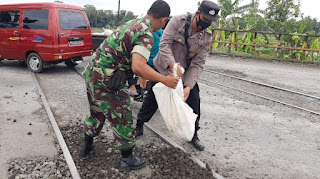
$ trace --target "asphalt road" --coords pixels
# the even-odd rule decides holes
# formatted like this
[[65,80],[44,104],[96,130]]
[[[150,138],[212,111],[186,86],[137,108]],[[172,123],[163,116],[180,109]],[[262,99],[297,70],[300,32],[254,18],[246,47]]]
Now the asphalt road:
[[[206,146],[205,151],[201,152],[197,151],[189,144],[175,137],[168,131],[162,118],[158,111],[149,124],[169,136],[191,153],[214,168],[221,174],[226,177],[235,178],[318,178],[320,175],[320,169],[317,165],[320,161],[318,157],[320,153],[320,117],[272,102],[221,87],[208,84],[200,83],[200,92],[202,104],[201,108],[200,137]],[[320,96],[320,68],[306,65],[265,61],[259,61],[247,59],[223,57],[219,56],[208,56],[205,69],[213,69],[231,74],[242,74],[244,78],[310,94],[316,96]],[[133,102],[134,112],[137,114],[141,104],[137,102]],[[203,73],[202,78],[206,78],[205,73]],[[233,86],[226,80],[226,84]],[[77,67],[81,72],[81,66]]]
[[[319,156],[320,152],[320,117],[288,107],[264,100],[225,88],[204,83],[200,83],[201,107],[200,138],[206,146],[205,151],[201,152],[197,151],[189,144],[173,136],[167,129],[159,113],[155,115],[149,124],[167,135],[201,160],[209,165],[227,178],[320,178]],[[4,175],[7,162],[14,159],[40,155],[49,156],[57,154],[54,145],[54,137],[46,134],[48,126],[46,117],[41,106],[31,77],[25,65],[18,62],[8,61],[0,62],[1,83],[0,88],[2,92],[0,96],[0,120],[1,124],[0,128],[0,155],[1,161],[0,178]],[[320,96],[320,69],[316,67],[293,64],[262,61],[258,61],[216,56],[208,56],[206,68],[222,71],[232,74],[242,74],[245,78]],[[72,71],[67,69],[65,65],[59,63],[40,75],[40,81],[45,93],[50,93],[49,100],[51,100],[50,106],[55,112],[59,123],[66,125],[75,121],[81,121],[88,113],[88,105],[83,91],[85,90],[84,83],[78,83],[84,80]],[[53,150],[41,151],[39,147],[34,147],[34,141],[49,146]],[[80,72],[82,71],[89,59],[87,57],[85,62],[75,68]],[[138,112],[141,103],[133,102],[134,113]],[[78,112],[68,111],[68,106],[76,106]],[[28,131],[34,133],[39,132],[39,135],[28,135]],[[70,101],[65,95],[75,95]],[[35,127],[32,132],[30,126]],[[32,138],[42,136],[40,139]],[[41,129],[35,129],[38,125]],[[64,93],[59,92],[63,89]],[[12,121],[16,119],[17,123]]]

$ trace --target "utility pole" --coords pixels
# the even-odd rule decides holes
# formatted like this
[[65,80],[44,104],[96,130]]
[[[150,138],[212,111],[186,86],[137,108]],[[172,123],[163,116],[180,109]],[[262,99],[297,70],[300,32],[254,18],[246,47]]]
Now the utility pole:
[[118,15],[117,26],[119,26],[120,16],[120,0],[118,0]]

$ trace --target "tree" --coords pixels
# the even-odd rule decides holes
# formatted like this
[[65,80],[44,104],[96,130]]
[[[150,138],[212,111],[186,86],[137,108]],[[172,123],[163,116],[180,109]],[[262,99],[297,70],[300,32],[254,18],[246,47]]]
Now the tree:
[[316,34],[318,34],[320,31],[320,22],[318,22],[317,18],[313,18],[312,20],[310,16],[309,16],[307,17],[306,18],[306,19],[310,19],[311,24],[312,27]]
[[243,1],[241,0],[218,0],[218,3],[220,7],[220,13],[219,24],[219,28],[228,28],[237,29],[239,24],[240,16],[243,15],[259,5],[259,0],[252,0],[251,3],[241,6],[238,5]]
[[97,13],[96,8],[92,5],[85,5],[84,8],[85,11],[89,20],[91,26],[93,27],[97,27]]
[[268,0],[267,3],[268,6],[265,11],[265,16],[268,22],[268,25],[273,31],[278,32],[284,32],[288,29],[286,27],[286,22],[290,21],[291,20],[295,20],[299,17],[301,16],[300,7],[300,0],[296,0],[298,1],[296,3],[295,0]]
[[243,12],[239,24],[240,22],[240,25],[241,29],[250,30],[266,30],[267,28],[267,23],[265,19],[263,17],[264,11],[260,10],[259,7],[259,0],[252,0],[251,3],[245,6],[246,7],[246,11]]
[[134,12],[129,11],[126,11],[125,15],[121,21],[121,24],[123,24],[128,21],[134,19],[138,17],[132,13]]
[[[98,10],[92,5],[86,5],[85,4],[84,9],[87,15],[91,26],[100,28],[104,27],[113,29],[117,27],[118,17],[117,13],[111,10]],[[122,10],[119,13],[119,24],[122,25],[126,22],[133,19],[137,18],[138,17],[132,13],[134,12]]]

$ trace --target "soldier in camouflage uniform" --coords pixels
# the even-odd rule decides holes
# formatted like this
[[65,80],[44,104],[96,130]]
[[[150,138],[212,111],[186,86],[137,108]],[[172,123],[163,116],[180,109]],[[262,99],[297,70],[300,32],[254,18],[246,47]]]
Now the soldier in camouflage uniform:
[[127,22],[124,26],[119,28],[104,41],[97,50],[91,61],[85,70],[85,78],[88,98],[90,106],[90,116],[86,118],[84,123],[85,137],[85,141],[83,146],[80,151],[80,157],[85,157],[93,148],[93,137],[99,134],[106,119],[111,123],[112,130],[122,156],[120,163],[120,170],[124,170],[139,169],[145,165],[145,159],[133,155],[132,150],[134,146],[135,140],[132,111],[129,95],[127,93],[126,79],[132,77],[134,73],[143,78],[155,81],[159,81],[170,87],[175,88],[179,79],[173,77],[161,75],[148,66],[146,63],[153,45],[153,37],[152,33],[163,27],[170,12],[170,8],[168,4],[162,0],[157,0],[152,5],[148,11],[147,16]]

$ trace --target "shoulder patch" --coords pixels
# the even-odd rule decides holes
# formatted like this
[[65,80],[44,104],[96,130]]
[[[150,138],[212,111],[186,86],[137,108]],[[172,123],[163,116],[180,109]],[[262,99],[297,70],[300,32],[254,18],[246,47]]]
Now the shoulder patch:
[[207,34],[208,32],[211,36],[212,35],[212,31],[207,28],[204,30]]
[[187,14],[182,14],[184,15],[178,15],[174,17],[178,20],[185,20],[187,16]]

